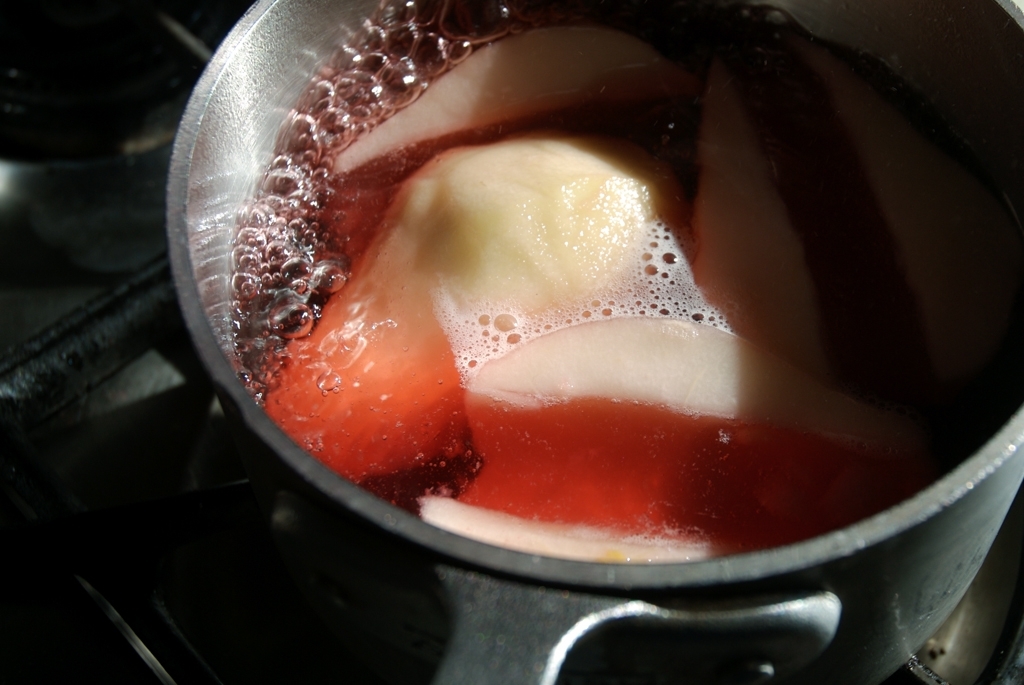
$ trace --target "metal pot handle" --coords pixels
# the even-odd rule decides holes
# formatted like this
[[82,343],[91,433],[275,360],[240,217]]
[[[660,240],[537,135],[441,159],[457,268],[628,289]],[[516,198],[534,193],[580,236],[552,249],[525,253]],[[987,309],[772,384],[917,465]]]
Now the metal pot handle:
[[795,673],[815,660],[831,642],[838,627],[842,602],[831,592],[765,596],[668,609],[643,601],[580,593],[523,584],[442,565],[437,571],[454,613],[453,630],[442,663],[434,678],[434,685],[555,685],[564,666],[577,675],[613,673],[661,681],[656,677],[686,665],[687,683],[718,685],[765,683]]

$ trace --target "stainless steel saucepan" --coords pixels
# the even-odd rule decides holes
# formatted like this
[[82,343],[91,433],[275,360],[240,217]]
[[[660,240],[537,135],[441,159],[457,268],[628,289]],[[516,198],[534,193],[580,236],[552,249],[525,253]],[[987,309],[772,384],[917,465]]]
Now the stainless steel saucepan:
[[[319,63],[375,10],[376,0],[262,0],[244,17],[217,52],[195,90],[177,138],[171,170],[168,207],[170,247],[176,285],[191,334],[229,415],[254,487],[283,555],[307,597],[339,635],[384,677],[395,683],[485,684],[576,682],[601,674],[632,674],[625,682],[877,684],[915,652],[957,604],[982,561],[1024,477],[1024,418],[1018,410],[1024,391],[1024,348],[1010,344],[993,388],[977,393],[965,419],[986,436],[981,447],[926,490],[899,505],[847,528],[791,546],[689,563],[634,565],[566,561],[499,549],[436,529],[347,482],[306,454],[271,422],[238,381],[231,334],[230,251],[238,209],[251,197],[271,158],[277,131]],[[1024,16],[1012,0],[927,0],[775,0],[813,34],[879,56],[931,100],[970,141],[982,163],[1016,208],[1024,205]],[[1010,340],[1024,329],[1018,315]]]

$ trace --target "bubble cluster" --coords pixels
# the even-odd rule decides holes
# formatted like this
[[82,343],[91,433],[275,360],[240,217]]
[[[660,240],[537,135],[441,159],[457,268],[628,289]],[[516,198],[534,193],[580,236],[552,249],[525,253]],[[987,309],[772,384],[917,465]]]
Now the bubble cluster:
[[[250,202],[239,212],[231,260],[233,312],[237,356],[244,369],[240,375],[257,401],[261,401],[279,365],[287,341],[310,334],[328,297],[346,285],[351,260],[345,252],[346,236],[332,234],[324,213],[331,196],[349,193],[345,180],[334,174],[333,163],[338,153],[395,113],[413,103],[435,79],[467,58],[477,46],[536,26],[594,21],[627,30],[647,40],[661,22],[651,11],[640,12],[634,0],[479,0],[385,0],[373,17],[323,63],[282,125],[275,144],[275,154]],[[503,331],[505,344],[523,333]]]
[[457,366],[464,381],[472,378],[486,361],[503,356],[522,344],[545,334],[584,323],[615,318],[645,316],[701,323],[732,332],[725,314],[706,300],[695,282],[689,261],[684,257],[688,248],[687,241],[660,222],[649,222],[637,243],[632,260],[619,278],[579,300],[559,303],[538,313],[525,312],[512,302],[470,301],[454,297],[444,288],[435,293],[435,314],[452,346]]
[[[281,127],[275,146],[275,154],[252,200],[239,214],[232,255],[232,292],[238,356],[246,370],[242,376],[255,397],[260,400],[272,378],[285,341],[309,335],[326,299],[347,283],[350,259],[333,245],[320,220],[331,194],[346,191],[334,182],[332,166],[336,154],[397,111],[414,102],[433,79],[470,55],[473,46],[462,23],[471,22],[473,30],[483,36],[487,21],[507,21],[507,12],[457,17],[438,16],[439,4],[427,2],[389,2],[382,6],[374,19],[365,22],[360,32],[327,59]],[[497,25],[489,31],[495,36],[502,34]]]

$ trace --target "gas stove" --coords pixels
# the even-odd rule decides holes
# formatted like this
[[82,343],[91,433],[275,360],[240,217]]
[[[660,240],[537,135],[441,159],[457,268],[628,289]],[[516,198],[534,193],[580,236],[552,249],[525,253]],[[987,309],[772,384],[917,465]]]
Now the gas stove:
[[[135,683],[380,683],[336,638],[301,597],[278,556],[234,450],[218,401],[182,327],[164,253],[164,191],[174,127],[203,62],[245,8],[245,0],[76,3],[50,0],[33,8],[0,9],[0,347],[0,492],[0,543],[6,551],[0,602],[0,683],[78,682]],[[1024,676],[1024,501],[1019,496],[985,565],[956,612],[914,659],[884,683],[1017,684]]]

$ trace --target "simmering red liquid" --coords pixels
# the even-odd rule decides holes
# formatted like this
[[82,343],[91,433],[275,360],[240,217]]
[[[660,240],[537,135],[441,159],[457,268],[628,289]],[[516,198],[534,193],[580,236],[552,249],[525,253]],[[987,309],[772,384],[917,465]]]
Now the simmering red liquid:
[[[335,369],[325,362],[342,341],[328,337],[365,302],[360,273],[379,241],[382,223],[403,182],[437,154],[455,146],[484,144],[534,129],[622,138],[638,145],[673,170],[689,197],[679,199],[688,212],[698,173],[693,157],[699,113],[692,101],[680,100],[570,109],[423,142],[370,162],[335,181],[346,190],[326,199],[320,219],[328,227],[326,246],[352,258],[352,282],[323,305],[321,321],[308,336],[290,341],[281,367],[266,395],[265,410],[289,435],[333,470],[398,506],[417,513],[423,495],[449,496],[469,504],[531,520],[597,527],[627,536],[674,537],[708,542],[715,553],[731,553],[791,543],[843,527],[893,505],[919,491],[939,474],[926,449],[863,444],[792,428],[680,413],[666,408],[610,398],[572,399],[529,409],[466,392],[450,347],[420,331],[439,329],[430,311],[392,320],[371,335],[351,367]],[[860,232],[822,238],[807,227],[804,242],[816,263],[818,293],[832,308],[823,313],[828,348],[846,388],[884,400],[918,401],[934,383],[914,366],[905,384],[893,370],[927,357],[913,305],[903,308],[908,331],[895,358],[887,345],[872,341],[870,355],[860,355],[871,332],[849,336],[850,321],[876,325],[864,312],[841,305],[845,299],[870,308],[875,304],[844,276],[869,271],[871,293],[908,293],[903,273],[890,254],[847,257],[846,241],[858,242]],[[841,145],[810,165],[801,155],[818,154],[813,142],[798,149],[787,143],[804,113],[794,111],[776,77],[766,89],[755,73],[741,76],[773,166],[784,176],[775,182],[797,199],[785,199],[796,226],[830,225],[846,203],[800,199],[801,187],[818,184],[825,164],[831,185],[841,186],[864,176],[854,153]],[[844,139],[834,120],[821,120],[815,125],[837,140]],[[793,72],[810,83],[809,92],[819,97],[823,87],[797,68]],[[691,227],[681,224],[668,228],[692,244]],[[874,233],[887,231],[882,219],[871,221]],[[881,271],[871,266],[880,260],[889,266]]]
[[[272,395],[266,411],[292,435],[330,434],[334,441],[306,447],[338,472],[397,505],[417,511],[417,499],[425,494],[456,496],[463,502],[529,519],[606,528],[625,535],[680,536],[710,542],[717,553],[748,550],[794,542],[842,527],[901,501],[927,485],[937,474],[928,453],[849,443],[798,430],[710,417],[689,416],[639,403],[586,398],[537,408],[521,408],[462,391],[452,361],[441,356],[440,368],[418,371],[426,376],[421,384],[411,370],[384,384],[394,392],[382,402],[376,385],[351,397],[282,391]],[[291,381],[308,384],[310,379],[285,375]]]
[[519,409],[481,397],[469,397],[467,409],[474,445],[484,457],[484,464],[459,501],[527,518],[603,527],[635,535],[691,535],[711,542],[716,552],[740,551],[789,543],[839,528],[895,504],[928,484],[935,474],[928,455],[848,444],[796,430],[708,417],[683,416],[661,408],[601,399],[577,400],[536,409]]

